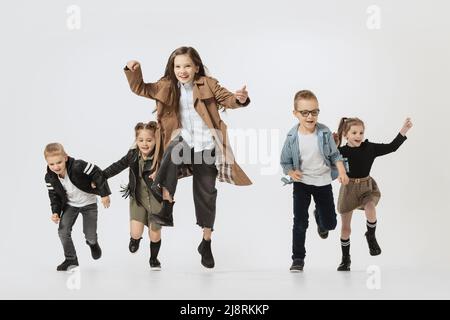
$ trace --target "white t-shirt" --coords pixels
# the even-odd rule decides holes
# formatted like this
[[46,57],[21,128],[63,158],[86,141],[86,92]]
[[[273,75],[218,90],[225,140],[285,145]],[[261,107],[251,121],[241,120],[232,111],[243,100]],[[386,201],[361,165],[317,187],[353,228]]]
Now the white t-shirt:
[[68,174],[66,173],[64,178],[58,177],[63,187],[66,191],[67,196],[69,205],[75,207],[83,207],[97,202],[96,194],[90,194],[83,191],[77,188],[71,181]]
[[303,134],[298,132],[300,156],[301,158],[301,166],[300,170],[302,171],[303,175],[300,181],[305,184],[317,186],[324,186],[332,183],[331,173],[331,169],[327,166],[319,149],[317,130],[310,134]]

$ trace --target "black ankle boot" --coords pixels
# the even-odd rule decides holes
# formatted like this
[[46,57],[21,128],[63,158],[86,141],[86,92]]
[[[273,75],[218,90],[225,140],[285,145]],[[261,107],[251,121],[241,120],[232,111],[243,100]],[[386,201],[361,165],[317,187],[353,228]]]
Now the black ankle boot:
[[209,268],[214,268],[215,263],[214,260],[211,249],[211,240],[207,240],[203,239],[199,246],[198,251],[201,255],[201,263],[204,267]]
[[65,259],[61,264],[57,266],[57,271],[66,271],[70,268],[71,268],[75,267],[79,265],[78,262],[77,258],[73,259]]
[[157,241],[159,242],[155,242],[151,241],[150,244],[150,257],[149,262],[151,270],[153,270],[157,271],[161,270],[161,264],[157,257],[161,246],[161,240]]
[[135,253],[139,248],[139,245],[142,238],[141,236],[139,239],[135,239],[131,237],[130,238],[129,246],[129,250],[131,253]]
[[350,255],[346,256],[345,254],[343,257],[342,255],[342,260],[340,264],[337,269],[337,271],[350,271],[350,267],[351,263]]
[[172,202],[172,203],[167,200],[163,200],[163,203],[162,208],[160,212],[156,214],[151,214],[151,221],[158,224],[162,226],[173,226],[173,216],[172,211],[173,213],[173,207],[175,202]]
[[370,255],[374,256],[382,254],[381,253],[381,249],[377,242],[376,238],[374,233],[372,233],[366,232],[365,235],[368,243],[370,254]]
[[100,258],[102,254],[102,251],[97,241],[95,244],[90,244],[87,240],[86,243],[90,247],[91,253],[93,259],[96,260]]
[[161,269],[161,265],[160,261],[156,258],[150,258],[149,261],[150,266],[151,270],[158,271],[162,270]]

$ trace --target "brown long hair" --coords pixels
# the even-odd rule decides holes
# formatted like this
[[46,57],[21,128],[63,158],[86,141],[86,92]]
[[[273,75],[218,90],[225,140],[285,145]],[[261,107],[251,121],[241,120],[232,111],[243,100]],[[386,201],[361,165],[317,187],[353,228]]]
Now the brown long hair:
[[176,77],[174,70],[174,61],[176,56],[185,54],[189,56],[197,67],[199,67],[199,71],[196,74],[194,79],[196,80],[200,77],[206,75],[205,68],[199,54],[193,47],[188,47],[184,46],[176,49],[171,53],[167,62],[164,75],[161,79],[170,80],[170,96],[169,98],[170,104],[176,107],[175,109],[178,113],[178,108],[180,96],[180,90],[178,87],[178,80]]
[[343,137],[347,134],[351,127],[352,126],[357,125],[361,125],[364,129],[365,127],[364,122],[360,119],[356,117],[352,118],[350,118],[342,117],[339,123],[338,130],[337,136],[338,134],[338,140],[336,144],[339,148],[343,140]]

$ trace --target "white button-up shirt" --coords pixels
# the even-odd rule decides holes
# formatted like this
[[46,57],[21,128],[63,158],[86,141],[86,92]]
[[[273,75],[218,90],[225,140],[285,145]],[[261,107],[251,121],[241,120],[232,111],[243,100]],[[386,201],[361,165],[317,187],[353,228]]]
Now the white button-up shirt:
[[182,129],[181,127],[181,136],[190,147],[194,148],[194,152],[199,152],[205,150],[213,149],[215,145],[210,129],[200,116],[194,107],[193,94],[193,83],[181,84],[179,81],[178,85],[180,89],[180,112]]

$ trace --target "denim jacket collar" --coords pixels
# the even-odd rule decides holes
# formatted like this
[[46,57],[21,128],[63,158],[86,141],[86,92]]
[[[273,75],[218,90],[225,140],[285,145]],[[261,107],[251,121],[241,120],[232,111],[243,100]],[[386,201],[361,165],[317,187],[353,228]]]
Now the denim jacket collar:
[[[301,124],[296,124],[295,126],[291,128],[287,135],[291,141],[292,142],[298,139],[298,129],[300,125]],[[324,132],[330,132],[329,128],[326,126],[320,123],[316,123],[316,126],[317,134],[320,138],[322,136]]]

